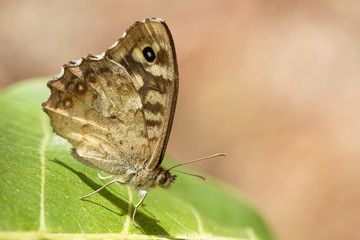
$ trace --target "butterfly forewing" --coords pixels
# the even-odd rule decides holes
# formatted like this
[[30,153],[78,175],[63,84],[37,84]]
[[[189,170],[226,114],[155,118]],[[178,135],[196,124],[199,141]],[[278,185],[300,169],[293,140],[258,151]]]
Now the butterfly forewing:
[[[142,102],[148,138],[152,152],[151,158],[145,162],[145,167],[149,169],[153,169],[160,164],[166,149],[167,143],[171,129],[176,103],[178,88],[178,74],[175,50],[170,31],[165,23],[156,19],[149,19],[144,21],[136,23],[128,29],[123,38],[119,39],[118,43],[106,51],[106,56],[124,67],[130,75],[135,87],[139,93]],[[144,57],[144,49],[150,47],[156,55],[154,61],[150,62]]]
[[[64,73],[48,84],[51,90],[51,96],[43,105],[44,110],[49,116],[55,132],[68,140],[74,146],[73,155],[80,161],[110,174],[121,175],[130,170],[135,172],[139,169],[153,169],[160,164],[165,152],[174,114],[178,87],[178,73],[174,45],[169,31],[165,23],[156,19],[149,19],[142,22],[135,23],[118,42],[103,55],[97,57],[91,56],[81,60],[64,66]],[[147,47],[151,47],[156,56],[153,62],[147,62],[142,51]]]

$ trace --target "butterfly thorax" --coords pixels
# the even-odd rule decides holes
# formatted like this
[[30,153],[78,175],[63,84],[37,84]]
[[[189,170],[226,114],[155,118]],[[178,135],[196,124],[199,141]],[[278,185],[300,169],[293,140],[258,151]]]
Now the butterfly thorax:
[[159,186],[163,188],[167,188],[175,181],[176,177],[176,175],[172,175],[162,167],[159,167],[154,170],[150,171],[146,170],[141,170],[134,174],[127,176],[127,183],[134,186],[138,189],[148,191],[153,188],[157,186]]

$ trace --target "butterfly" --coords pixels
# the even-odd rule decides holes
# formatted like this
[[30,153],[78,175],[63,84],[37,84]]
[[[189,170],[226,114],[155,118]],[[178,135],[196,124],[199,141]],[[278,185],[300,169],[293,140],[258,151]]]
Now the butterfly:
[[156,18],[152,18],[134,23],[115,44],[100,55],[89,55],[76,61],[71,61],[63,66],[61,74],[47,83],[51,91],[49,99],[43,103],[43,109],[49,117],[51,125],[56,133],[70,142],[73,146],[72,155],[80,162],[121,179],[115,179],[89,195],[83,197],[87,197],[116,182],[121,184],[134,186],[142,198],[136,206],[133,215],[133,224],[138,227],[135,221],[135,213],[147,195],[148,191],[157,186],[168,188],[175,180],[177,175],[171,175],[170,171],[161,167],[168,141],[173,121],[178,93],[179,77],[174,43],[169,28],[163,20]]

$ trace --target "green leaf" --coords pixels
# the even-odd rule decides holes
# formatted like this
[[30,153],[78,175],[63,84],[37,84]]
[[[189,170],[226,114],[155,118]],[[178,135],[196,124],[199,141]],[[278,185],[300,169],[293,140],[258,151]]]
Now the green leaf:
[[[19,83],[0,92],[0,239],[124,239],[156,239],[160,238],[201,239],[205,238],[222,239],[274,239],[264,222],[248,203],[237,196],[227,187],[211,179],[208,184],[185,175],[179,176],[176,183],[169,189],[154,189],[149,193],[144,206],[140,207],[136,216],[136,221],[140,228],[134,228],[131,219],[131,214],[139,198],[132,188],[113,184],[99,193],[81,201],[79,197],[86,195],[104,185],[106,181],[97,178],[98,171],[81,164],[71,156],[68,142],[53,133],[47,116],[42,112],[41,103],[47,99],[49,92],[46,86],[46,78]],[[167,156],[164,162],[168,166],[174,162]]]

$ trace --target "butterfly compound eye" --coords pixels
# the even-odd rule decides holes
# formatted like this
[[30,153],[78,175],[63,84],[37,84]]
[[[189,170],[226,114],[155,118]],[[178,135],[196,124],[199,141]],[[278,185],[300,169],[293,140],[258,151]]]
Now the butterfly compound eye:
[[159,175],[159,182],[161,185],[165,184],[165,183],[167,179],[166,175],[162,173],[162,174]]
[[163,187],[163,185],[167,182],[168,178],[166,174],[163,172],[162,172],[157,176],[156,181],[157,179],[157,184],[162,187]]
[[154,50],[150,47],[145,47],[142,52],[143,54],[143,55],[147,61],[151,63],[152,62],[155,60],[156,56]]

